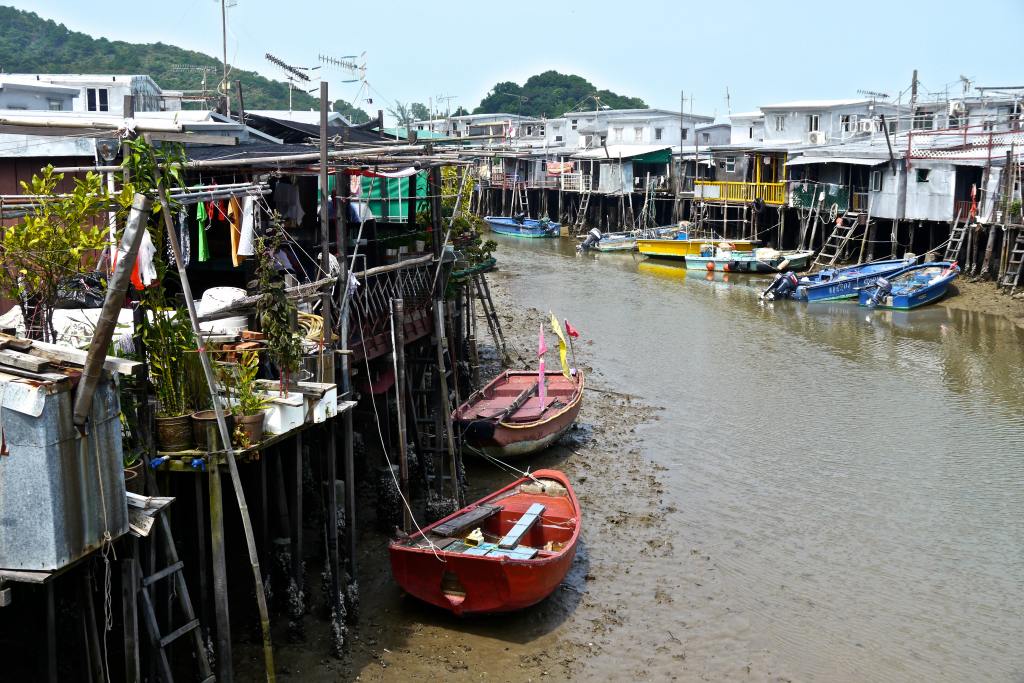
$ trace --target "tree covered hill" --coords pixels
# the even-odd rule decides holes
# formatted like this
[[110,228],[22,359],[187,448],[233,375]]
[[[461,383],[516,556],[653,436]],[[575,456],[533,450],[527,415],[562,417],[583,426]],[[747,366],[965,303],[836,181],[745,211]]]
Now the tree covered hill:
[[[207,80],[207,88],[215,89],[222,73],[222,63],[212,56],[162,43],[138,44],[95,38],[29,12],[6,6],[0,6],[0,71],[8,73],[85,73],[144,74],[150,76],[164,89],[198,90],[202,83],[202,74],[194,71],[181,71],[174,69],[174,65],[189,65],[212,68]],[[233,69],[229,78],[241,81],[246,109],[288,109],[288,84],[266,78],[252,71]],[[368,113],[338,99],[333,109],[359,123],[369,120]],[[293,92],[293,108],[303,110],[318,107],[318,100],[300,90]]]
[[510,81],[501,82],[495,85],[473,113],[494,113],[501,112],[539,117],[543,116],[554,117],[575,109],[594,109],[597,105],[590,96],[597,96],[601,105],[614,109],[647,108],[646,102],[639,98],[619,95],[605,89],[599,89],[581,76],[564,74],[551,70],[529,77],[522,86]]

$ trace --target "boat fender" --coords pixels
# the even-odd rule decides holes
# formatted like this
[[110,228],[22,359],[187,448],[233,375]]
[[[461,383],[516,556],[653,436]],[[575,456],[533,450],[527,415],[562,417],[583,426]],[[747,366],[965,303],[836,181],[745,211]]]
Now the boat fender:
[[[731,272],[732,268],[731,263],[727,262],[723,264],[723,270],[726,272]],[[708,264],[711,265],[713,264]]]
[[709,271],[713,271],[715,266],[713,262],[707,262],[706,265],[706,269]]

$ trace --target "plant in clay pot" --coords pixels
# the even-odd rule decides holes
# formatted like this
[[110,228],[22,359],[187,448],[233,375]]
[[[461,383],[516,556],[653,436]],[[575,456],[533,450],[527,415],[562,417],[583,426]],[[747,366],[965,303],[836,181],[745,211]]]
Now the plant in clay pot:
[[180,309],[154,308],[151,317],[144,323],[143,332],[150,368],[150,375],[157,400],[157,441],[161,451],[179,451],[189,449],[193,444],[191,414],[196,406],[195,378],[198,373],[198,355],[191,352],[196,348],[195,337],[186,313]]
[[257,385],[259,370],[259,359],[257,351],[243,351],[235,368],[234,379],[235,404],[233,408],[236,427],[235,433],[241,435],[239,446],[245,448],[259,443],[263,438],[265,410],[268,404],[266,397],[258,392]]

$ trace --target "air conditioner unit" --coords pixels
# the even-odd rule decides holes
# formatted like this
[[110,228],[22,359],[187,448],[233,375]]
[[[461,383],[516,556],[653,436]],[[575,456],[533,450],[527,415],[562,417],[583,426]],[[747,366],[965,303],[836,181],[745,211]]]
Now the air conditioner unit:
[[808,133],[808,144],[824,144],[826,141],[826,136],[824,132],[820,131],[813,131]]
[[874,129],[876,125],[873,119],[862,119],[857,122],[857,128],[858,132],[867,133],[871,133]]

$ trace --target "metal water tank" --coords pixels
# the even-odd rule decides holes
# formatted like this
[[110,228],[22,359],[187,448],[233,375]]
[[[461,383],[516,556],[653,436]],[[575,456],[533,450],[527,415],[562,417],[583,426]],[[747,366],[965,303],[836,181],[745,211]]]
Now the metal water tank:
[[122,440],[117,389],[108,376],[97,387],[86,437],[81,436],[72,423],[73,395],[69,378],[45,383],[0,372],[0,432],[4,448],[0,460],[0,568],[45,571],[61,569],[100,547],[107,531],[113,540],[129,531],[122,461]]

